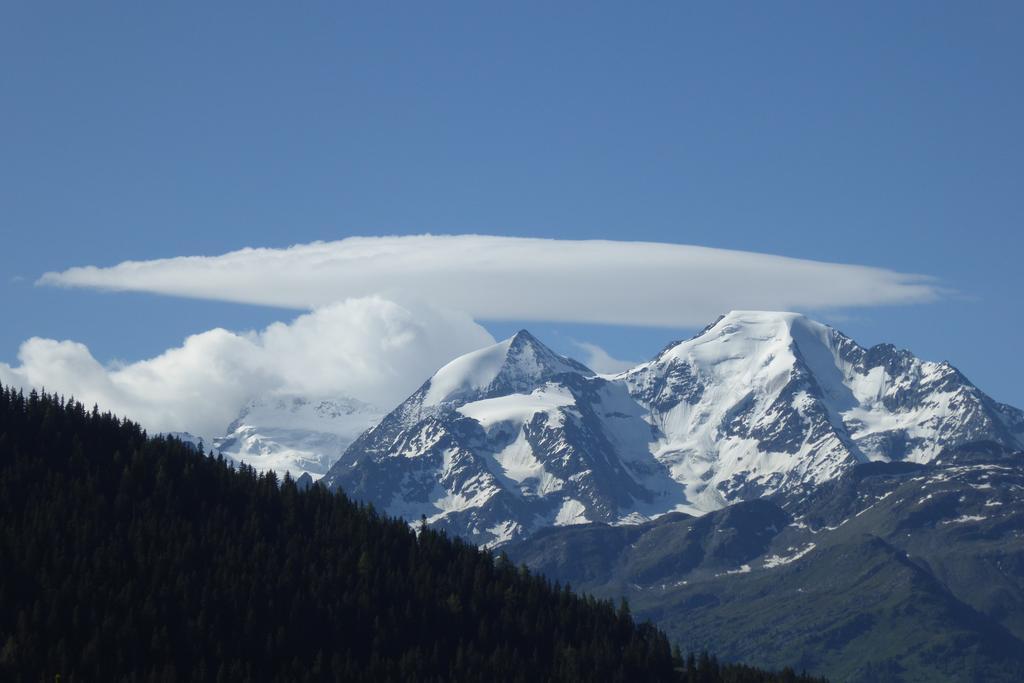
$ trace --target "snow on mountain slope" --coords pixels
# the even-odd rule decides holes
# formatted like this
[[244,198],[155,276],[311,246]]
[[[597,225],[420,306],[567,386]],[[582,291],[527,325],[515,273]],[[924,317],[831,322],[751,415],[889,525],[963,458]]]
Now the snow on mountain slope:
[[828,345],[830,329],[793,314],[731,312],[695,338],[668,348],[655,359],[620,375],[634,397],[650,409],[648,418],[660,434],[650,445],[656,457],[672,470],[674,478],[685,483],[690,503],[703,512],[720,507],[730,500],[757,497],[791,484],[826,481],[861,459],[833,411],[817,397],[824,391],[842,397]]
[[592,375],[592,371],[576,361],[557,355],[534,338],[529,332],[522,330],[510,339],[461,356],[440,369],[429,381],[429,387],[421,402],[425,406],[435,406],[444,402],[456,402],[493,388],[499,387],[506,391],[522,391],[532,389],[538,380],[564,373]]
[[[392,514],[415,520],[423,514],[432,523],[487,546],[501,543],[547,525],[618,520],[620,510],[633,510],[639,505],[661,509],[682,501],[678,486],[644,446],[651,433],[640,408],[621,385],[614,385],[578,363],[557,355],[523,330],[511,339],[458,359],[443,368],[406,401],[355,442],[323,480]],[[627,450],[616,447],[613,436],[631,433]],[[605,423],[632,423],[607,431]]]
[[563,417],[558,409],[573,405],[575,400],[571,393],[559,385],[546,385],[528,394],[514,394],[472,402],[458,407],[458,412],[477,421],[486,429],[506,422],[517,423],[527,423],[537,412],[548,415],[548,427],[562,426]]
[[379,421],[383,414],[380,409],[352,398],[312,400],[294,395],[272,395],[252,400],[232,424],[228,426],[226,435],[213,441],[215,449],[232,459],[252,466],[261,471],[273,470],[281,475],[287,472],[295,479],[307,473],[313,480],[321,478],[356,437]]
[[1020,411],[993,402],[947,363],[926,362],[886,344],[865,350],[840,332],[795,313],[733,311],[692,339],[667,347],[657,358],[615,377],[629,386],[631,394],[649,409],[649,420],[661,433],[651,446],[657,458],[671,468],[676,479],[687,484],[687,497],[696,508],[713,509],[731,501],[776,493],[833,479],[854,464],[874,460],[932,461],[943,448],[989,438],[1012,448],[1021,446],[1020,429],[1011,428]]
[[668,346],[658,357],[616,376],[597,376],[579,363],[557,355],[526,332],[454,360],[349,447],[323,480],[392,514],[428,521],[480,544],[496,545],[546,526],[587,522],[636,523],[674,510],[698,515],[737,501],[804,491],[840,476],[856,464],[874,460],[931,461],[943,448],[985,439],[1016,449],[1024,439],[1024,412],[993,402],[947,363],[924,362],[887,344],[865,349],[835,330],[794,313],[735,311],[721,318],[694,338]]

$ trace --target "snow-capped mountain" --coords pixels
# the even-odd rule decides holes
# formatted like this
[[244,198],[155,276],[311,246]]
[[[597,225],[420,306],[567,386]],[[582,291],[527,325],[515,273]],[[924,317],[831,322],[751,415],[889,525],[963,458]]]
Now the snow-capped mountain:
[[836,478],[858,463],[874,460],[931,461],[945,447],[986,439],[1016,449],[1024,442],[1024,412],[992,401],[949,364],[926,362],[886,344],[866,349],[831,328],[793,313],[730,312],[692,339],[670,345],[654,359],[616,376],[597,376],[583,365],[552,352],[527,332],[451,361],[382,421],[353,442],[323,481],[392,514],[427,521],[480,544],[496,545],[546,526],[599,521],[615,523],[639,522],[672,511],[702,514],[736,501],[797,492]]
[[651,361],[618,376],[649,411],[648,418],[659,434],[650,447],[657,458],[671,468],[675,479],[687,485],[687,500],[701,512],[719,507],[726,502],[772,494],[831,480],[857,462],[903,460],[919,463],[932,461],[943,448],[986,439],[1017,449],[1024,435],[1024,413],[989,399],[950,364],[923,361],[886,343],[866,350],[840,332],[798,314],[738,311],[725,315],[694,338],[668,347]]
[[[679,488],[645,447],[652,430],[622,384],[600,378],[582,364],[557,355],[523,330],[510,339],[459,358],[446,365],[381,422],[354,442],[323,480],[328,486],[338,487],[390,513],[414,520],[425,514],[429,522],[482,544],[496,544],[546,525],[617,519],[621,510],[632,510],[639,500],[653,502],[655,490]],[[629,436],[618,442],[609,439],[612,421],[626,424],[617,436]],[[663,501],[657,509],[672,508],[673,501]]]
[[271,395],[252,400],[243,409],[238,418],[227,427],[226,435],[214,440],[214,448],[229,458],[252,466],[261,471],[273,470],[280,475],[287,473],[297,479],[307,474],[314,481],[323,476],[356,437],[380,420],[385,411],[349,397],[315,400],[293,395]]

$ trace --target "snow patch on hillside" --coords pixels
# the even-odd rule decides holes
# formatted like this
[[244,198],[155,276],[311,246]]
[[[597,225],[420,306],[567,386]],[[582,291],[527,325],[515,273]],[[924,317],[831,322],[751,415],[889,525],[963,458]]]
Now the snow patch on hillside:
[[[793,563],[800,559],[815,549],[816,543],[809,543],[806,547],[795,552],[794,554],[786,556],[775,555],[765,558],[763,565],[764,568],[769,569]],[[792,551],[797,550],[791,546],[788,550]]]
[[514,394],[472,402],[459,407],[457,411],[481,424],[486,430],[498,423],[529,423],[538,412],[547,414],[547,427],[554,429],[561,427],[563,422],[563,415],[559,409],[574,404],[575,400],[571,393],[565,388],[550,383],[528,394]]
[[554,522],[555,526],[564,526],[569,525],[584,524],[590,521],[586,515],[586,508],[580,501],[573,499],[568,499],[563,502],[556,516]]
[[502,473],[509,479],[518,484],[517,492],[526,495],[544,496],[550,493],[562,490],[564,484],[563,480],[547,472],[543,465],[537,458],[524,432],[520,431],[518,437],[509,445],[494,455],[494,459],[500,466]]

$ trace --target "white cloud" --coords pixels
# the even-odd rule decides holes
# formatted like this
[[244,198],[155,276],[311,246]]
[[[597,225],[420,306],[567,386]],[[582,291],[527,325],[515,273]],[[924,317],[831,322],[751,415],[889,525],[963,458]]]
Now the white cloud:
[[467,316],[420,305],[402,304],[376,297],[344,300],[300,316],[289,323],[275,323],[260,332],[237,333],[218,328],[188,337],[182,345],[145,361],[105,366],[96,360],[83,343],[34,338],[22,343],[16,367],[0,363],[0,382],[27,388],[43,387],[137,420],[151,431],[190,431],[207,437],[220,436],[249,398],[270,392],[290,392],[312,397],[349,395],[389,409],[407,396],[434,371],[455,356],[494,342],[492,336]]
[[[353,238],[274,249],[245,249],[214,257],[180,257],[105,267],[84,266],[42,276],[38,284],[146,292],[309,310],[289,323],[276,323],[259,332],[237,333],[218,328],[187,338],[182,345],[151,359],[123,364],[102,364],[81,343],[34,338],[22,344],[17,367],[0,363],[0,382],[57,391],[136,419],[152,431],[192,431],[208,437],[220,434],[250,397],[273,392],[299,393],[314,398],[345,394],[389,408],[412,392],[433,371],[456,356],[494,341],[473,319],[556,321],[688,327],[702,326],[729,309],[834,310],[862,306],[923,302],[936,298],[939,290],[930,279],[871,267],[826,263],[746,252],[659,243],[533,239],[470,235],[422,236]],[[592,343],[580,342],[587,364],[600,372],[616,372],[630,366]]]
[[864,266],[828,263],[748,252],[664,243],[538,239],[468,235],[441,236],[421,235],[401,237],[359,237],[273,249],[244,249],[219,256],[197,256],[124,263],[108,268],[86,266],[43,275],[40,284],[134,291],[304,309],[314,308],[342,299],[375,295],[404,297],[410,294],[482,320],[532,320],[688,327],[701,326],[731,309],[778,309],[808,311],[931,301],[939,292],[930,278]]
[[583,363],[596,372],[603,374],[614,374],[622,372],[635,366],[638,362],[616,359],[601,347],[590,342],[574,341],[573,344],[584,351]]

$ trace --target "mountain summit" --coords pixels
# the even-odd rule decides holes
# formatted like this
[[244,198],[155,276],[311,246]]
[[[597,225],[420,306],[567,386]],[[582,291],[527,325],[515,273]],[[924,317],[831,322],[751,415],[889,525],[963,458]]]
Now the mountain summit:
[[1011,450],[1024,446],[1024,413],[990,399],[949,364],[923,361],[888,344],[865,349],[835,329],[795,313],[732,311],[691,339],[670,345],[654,359],[613,377],[597,376],[582,364],[554,353],[525,330],[504,341],[452,360],[384,419],[353,442],[323,480],[390,513],[427,521],[480,544],[499,544],[546,526],[589,522],[635,523],[673,511],[701,514],[738,501],[799,493],[836,478],[859,463],[881,460],[922,463],[935,459],[944,448],[987,439]]
[[589,376],[595,374],[590,369],[578,362],[556,354],[524,329],[504,341],[464,355],[450,362],[435,373],[428,382],[428,389],[423,398],[423,404],[427,406],[464,401],[464,399],[486,394],[528,391],[543,382],[562,374],[571,373]]
[[1024,430],[1024,413],[991,400],[950,364],[923,361],[886,343],[867,349],[834,329],[795,313],[732,311],[692,339],[668,347],[653,360],[619,375],[634,397],[648,409],[648,418],[660,434],[650,447],[658,459],[672,468],[674,479],[688,483],[687,497],[698,509],[710,509],[725,502],[770,494],[831,480],[857,462],[902,460],[921,463],[933,460],[944,448],[988,439],[1012,449],[1020,447]]

